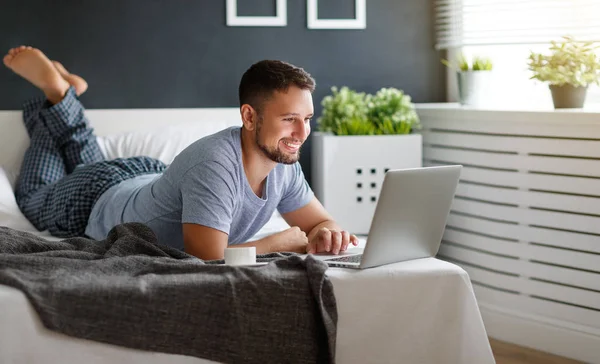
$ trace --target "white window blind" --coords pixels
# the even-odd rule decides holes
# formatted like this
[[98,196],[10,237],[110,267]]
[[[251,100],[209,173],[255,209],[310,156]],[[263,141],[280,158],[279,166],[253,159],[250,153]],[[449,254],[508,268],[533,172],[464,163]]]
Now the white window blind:
[[444,49],[478,45],[529,44],[548,43],[552,40],[560,40],[562,36],[569,35],[581,41],[600,41],[600,0],[436,0],[435,5],[436,49]]

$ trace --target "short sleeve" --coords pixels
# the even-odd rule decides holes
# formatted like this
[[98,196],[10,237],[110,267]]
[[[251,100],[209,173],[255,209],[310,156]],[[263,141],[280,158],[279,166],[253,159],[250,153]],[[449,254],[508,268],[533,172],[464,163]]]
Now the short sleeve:
[[233,211],[235,207],[236,197],[236,187],[234,172],[219,163],[211,161],[199,164],[195,166],[184,174],[180,186],[182,202],[182,223],[192,223],[201,225],[219,230],[229,234],[230,229],[233,218]]
[[287,173],[284,179],[285,183],[281,200],[278,205],[278,211],[282,214],[294,211],[308,204],[313,199],[314,194],[303,174],[300,164],[297,162],[288,169]]

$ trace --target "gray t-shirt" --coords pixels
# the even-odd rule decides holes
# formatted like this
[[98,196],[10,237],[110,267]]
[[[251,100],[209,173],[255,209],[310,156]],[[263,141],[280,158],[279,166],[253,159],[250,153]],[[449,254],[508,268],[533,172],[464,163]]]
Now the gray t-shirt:
[[206,226],[228,233],[228,244],[238,244],[246,242],[266,224],[276,209],[282,214],[301,208],[310,202],[314,195],[305,179],[299,163],[289,165],[279,164],[268,174],[261,199],[254,193],[247,180],[242,163],[240,127],[232,127],[196,141],[180,153],[164,173],[140,176],[123,182],[107,190],[94,205],[85,233],[95,239],[104,239],[111,228],[118,224],[128,222],[141,222],[147,224],[157,234],[159,242],[183,250],[182,223],[192,223]]

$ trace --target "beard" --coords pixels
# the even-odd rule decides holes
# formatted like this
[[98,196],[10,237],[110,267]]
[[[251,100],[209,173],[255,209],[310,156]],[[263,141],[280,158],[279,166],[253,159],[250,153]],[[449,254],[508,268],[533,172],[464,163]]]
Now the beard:
[[290,154],[283,151],[279,148],[279,144],[275,147],[270,147],[261,142],[262,116],[257,123],[256,133],[255,136],[256,144],[258,147],[268,158],[277,163],[286,164],[292,164],[296,163],[299,159],[300,155],[300,149],[294,154]]

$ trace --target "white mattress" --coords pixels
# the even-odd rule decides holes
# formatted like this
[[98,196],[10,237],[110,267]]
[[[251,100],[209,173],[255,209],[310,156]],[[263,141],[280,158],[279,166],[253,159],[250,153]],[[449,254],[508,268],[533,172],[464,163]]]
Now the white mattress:
[[[338,307],[337,356],[338,363],[465,363],[492,364],[494,360],[469,279],[465,271],[455,265],[432,258],[427,258],[363,270],[332,268],[327,273],[333,284]],[[22,292],[10,287],[0,285],[0,363],[50,363],[72,364],[87,363],[92,364],[125,362],[133,364],[172,363],[209,363],[210,361],[190,357],[142,351],[70,337],[51,331],[43,327],[36,313]]]

